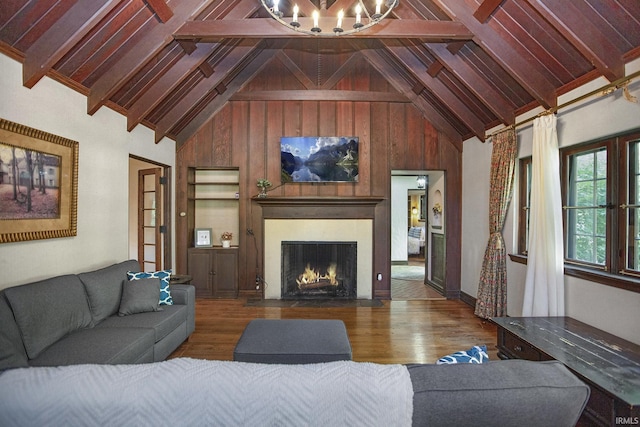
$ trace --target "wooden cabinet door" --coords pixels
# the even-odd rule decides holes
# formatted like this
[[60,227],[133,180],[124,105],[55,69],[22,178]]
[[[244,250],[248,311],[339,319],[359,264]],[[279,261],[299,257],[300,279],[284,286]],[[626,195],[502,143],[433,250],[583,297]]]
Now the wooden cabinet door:
[[197,297],[209,297],[213,296],[212,278],[213,274],[211,259],[212,251],[205,249],[192,249],[194,248],[188,250],[188,272],[192,279],[191,283],[195,286]]
[[236,248],[214,250],[213,269],[214,272],[213,279],[214,284],[213,289],[213,296],[219,298],[236,298],[238,294],[238,252]]

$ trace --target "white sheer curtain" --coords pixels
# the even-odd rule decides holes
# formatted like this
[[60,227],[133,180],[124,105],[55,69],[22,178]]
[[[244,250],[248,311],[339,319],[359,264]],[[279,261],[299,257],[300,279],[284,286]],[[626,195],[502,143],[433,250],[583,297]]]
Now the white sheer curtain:
[[524,298],[522,316],[564,316],[564,260],[559,155],[555,115],[551,114],[536,118],[533,125],[533,145],[529,234],[529,245]]

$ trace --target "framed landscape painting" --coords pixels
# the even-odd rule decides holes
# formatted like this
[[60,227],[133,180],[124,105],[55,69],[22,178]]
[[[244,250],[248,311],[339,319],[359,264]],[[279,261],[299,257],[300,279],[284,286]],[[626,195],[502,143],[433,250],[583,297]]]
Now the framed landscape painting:
[[77,232],[78,143],[74,141],[2,119],[0,119],[0,243],[75,236]]

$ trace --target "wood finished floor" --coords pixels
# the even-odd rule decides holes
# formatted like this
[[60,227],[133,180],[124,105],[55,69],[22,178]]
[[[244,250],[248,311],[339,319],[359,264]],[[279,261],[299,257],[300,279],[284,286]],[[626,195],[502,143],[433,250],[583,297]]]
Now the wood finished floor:
[[196,329],[188,341],[182,344],[170,357],[188,357],[213,360],[232,360],[234,348],[243,330],[250,320],[257,318],[289,319],[294,318],[339,319],[345,321],[353,353],[353,360],[381,363],[433,363],[442,356],[477,345],[487,345],[490,360],[496,360],[496,326],[476,317],[471,307],[457,300],[384,301],[383,307],[347,307],[317,308],[283,307],[247,307],[245,299],[228,300],[198,299],[196,303]]

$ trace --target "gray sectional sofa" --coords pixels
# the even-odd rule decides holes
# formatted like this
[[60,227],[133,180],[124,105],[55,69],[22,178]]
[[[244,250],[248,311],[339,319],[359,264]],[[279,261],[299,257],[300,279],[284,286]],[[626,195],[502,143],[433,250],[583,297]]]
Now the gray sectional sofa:
[[589,397],[589,388],[558,362],[535,362],[523,360],[510,360],[476,364],[432,365],[386,365],[347,361],[297,365],[266,364],[174,358],[163,362],[135,365],[84,365],[11,369],[0,374],[0,423],[3,427],[33,425],[62,426],[77,425],[160,426],[420,426],[571,427],[575,425]]
[[[64,275],[5,289],[0,294],[0,370],[17,367],[74,365],[81,364],[126,364],[155,362],[165,360],[195,330],[195,288],[190,285],[171,285],[170,290],[174,305],[162,305],[145,308],[136,307],[136,293],[132,294],[126,313],[135,313],[121,316],[123,288],[128,284],[127,271],[140,272],[138,261],[129,260],[100,269],[75,275]],[[149,279],[150,283],[133,289],[152,289],[152,284],[159,286],[159,279]],[[140,301],[149,297],[141,296]]]

